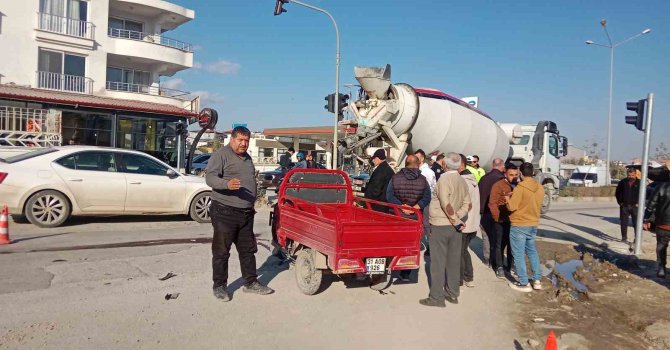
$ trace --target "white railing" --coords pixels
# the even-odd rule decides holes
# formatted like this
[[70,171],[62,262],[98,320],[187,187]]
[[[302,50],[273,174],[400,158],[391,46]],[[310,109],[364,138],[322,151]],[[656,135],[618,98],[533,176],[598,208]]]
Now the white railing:
[[181,50],[187,52],[193,52],[193,48],[191,44],[160,35],[129,30],[113,28],[108,28],[108,37],[127,39],[148,42]]
[[62,112],[54,110],[22,108],[16,107],[0,106],[0,146],[19,147],[52,147],[61,145],[62,139],[61,133],[62,117]]
[[89,39],[94,39],[94,30],[95,26],[90,22],[55,15],[46,13],[38,13],[38,28],[45,31],[63,34],[71,36]]
[[271,157],[255,156],[257,157],[252,157],[254,164],[277,164],[278,167],[278,159],[275,157]]
[[92,79],[87,77],[71,75],[42,71],[37,71],[37,84],[38,88],[56,90],[92,94]]
[[137,84],[123,83],[122,82],[106,81],[106,89],[112,91],[116,91],[137,93],[161,96],[183,100],[190,100],[193,98],[189,92],[165,88],[158,86],[153,86]]

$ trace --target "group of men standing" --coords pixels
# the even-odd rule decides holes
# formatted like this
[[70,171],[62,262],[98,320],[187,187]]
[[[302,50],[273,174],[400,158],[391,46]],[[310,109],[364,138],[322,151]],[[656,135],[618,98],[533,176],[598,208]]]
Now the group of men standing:
[[[521,167],[521,181],[519,182],[519,169],[512,164],[505,165],[502,159],[495,159],[488,175],[479,164],[479,157],[452,153],[435,157],[432,165],[427,164],[425,151],[419,150],[406,157],[404,168],[395,174],[387,162],[384,150],[380,149],[373,154],[372,161],[375,166],[365,191],[365,198],[407,207],[401,214],[407,218],[417,217],[411,208],[423,211],[424,233],[427,239],[425,257],[430,259],[430,269],[431,281],[429,297],[419,301],[422,305],[444,307],[446,301],[457,304],[461,286],[474,287],[474,279],[471,256],[468,249],[471,239],[483,228],[485,241],[491,242],[484,252],[487,265],[489,257],[497,277],[504,278],[510,273],[513,265],[517,266],[518,280],[509,284],[513,289],[526,292],[541,288],[539,258],[535,245],[535,239],[544,193],[543,187],[533,179],[534,171],[532,164],[524,163]],[[525,256],[530,259],[533,275],[531,285],[526,270]],[[403,271],[400,275],[401,280],[409,280],[409,271]],[[387,211],[386,207],[379,205],[371,207],[379,211]],[[504,264],[503,253],[507,249],[506,265]]]

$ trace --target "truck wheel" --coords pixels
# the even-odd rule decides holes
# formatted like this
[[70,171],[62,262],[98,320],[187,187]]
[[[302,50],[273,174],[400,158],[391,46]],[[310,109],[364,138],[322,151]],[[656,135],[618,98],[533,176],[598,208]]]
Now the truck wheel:
[[549,183],[545,184],[544,185],[544,196],[542,205],[541,210],[541,214],[545,214],[549,211],[551,203],[553,189],[553,185]]
[[371,282],[370,287],[372,289],[376,291],[380,291],[385,289],[389,287],[391,283],[392,279],[390,273],[386,272],[385,274],[381,275],[374,275],[370,277]]
[[321,286],[323,272],[315,267],[314,257],[311,249],[303,249],[298,252],[295,264],[296,281],[299,288],[305,295],[313,295],[318,291]]

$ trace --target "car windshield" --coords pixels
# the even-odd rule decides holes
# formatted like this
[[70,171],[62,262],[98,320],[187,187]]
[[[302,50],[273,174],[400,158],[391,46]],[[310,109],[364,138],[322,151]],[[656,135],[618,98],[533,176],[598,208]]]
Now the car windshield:
[[573,173],[571,177],[569,178],[572,180],[576,180],[585,181],[583,180],[597,181],[597,174],[593,173]]
[[58,149],[52,148],[43,149],[25,153],[18,155],[9,157],[4,159],[0,157],[0,162],[8,163],[10,164],[19,162],[36,157],[58,151]]

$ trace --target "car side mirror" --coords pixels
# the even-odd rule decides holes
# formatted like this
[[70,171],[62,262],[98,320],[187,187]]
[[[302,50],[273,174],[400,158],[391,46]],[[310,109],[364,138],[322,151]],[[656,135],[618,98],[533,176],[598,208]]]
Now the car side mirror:
[[177,178],[180,175],[172,169],[168,169],[165,175],[171,179]]

